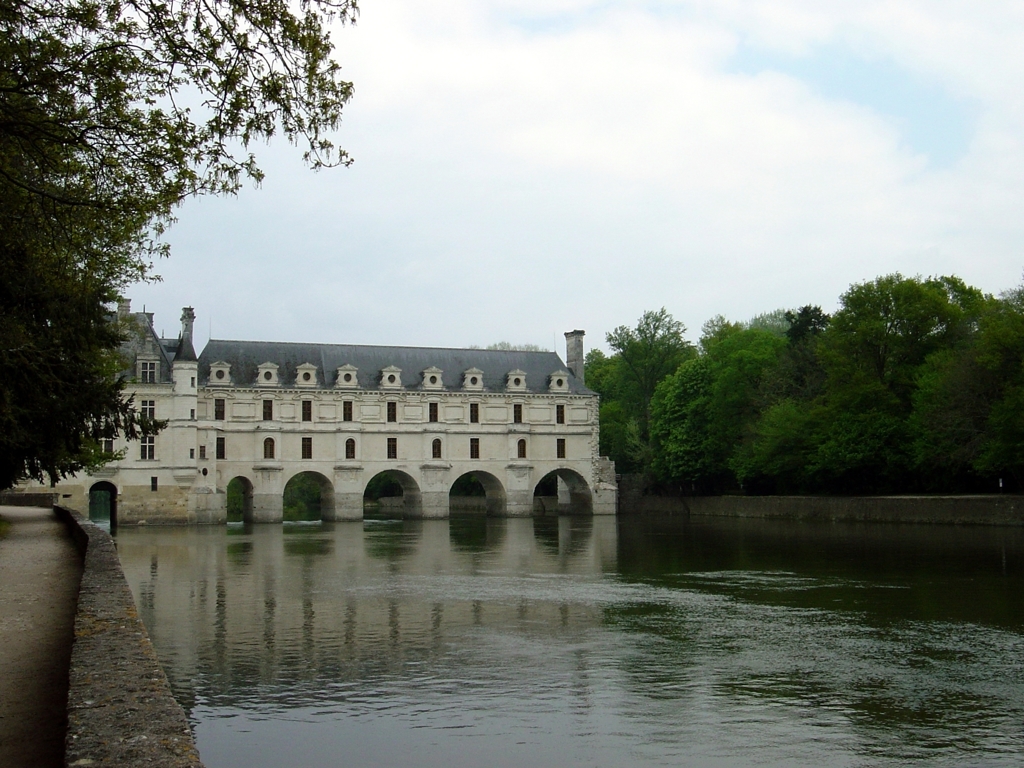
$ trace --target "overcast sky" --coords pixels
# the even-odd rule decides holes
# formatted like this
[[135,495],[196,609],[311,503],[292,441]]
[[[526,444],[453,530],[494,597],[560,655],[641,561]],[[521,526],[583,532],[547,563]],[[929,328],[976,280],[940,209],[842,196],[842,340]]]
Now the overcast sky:
[[255,148],[268,175],[264,185],[233,198],[190,201],[169,236],[174,255],[156,266],[164,282],[131,289],[134,307],[156,312],[156,329],[175,336],[182,305],[197,311],[197,347],[215,338],[436,346],[484,345],[501,340],[538,344],[564,354],[563,331],[583,328],[588,350],[619,324],[633,325],[644,310],[665,306],[697,339],[703,322],[717,313],[739,322],[762,312],[814,303],[831,310],[848,285],[891,272],[957,275],[993,294],[1020,284],[1024,259],[1024,3],[939,0],[695,0],[688,2],[552,0],[363,0],[359,23],[335,34],[336,57],[356,89],[336,141],[356,158],[352,167],[313,174],[285,141]]

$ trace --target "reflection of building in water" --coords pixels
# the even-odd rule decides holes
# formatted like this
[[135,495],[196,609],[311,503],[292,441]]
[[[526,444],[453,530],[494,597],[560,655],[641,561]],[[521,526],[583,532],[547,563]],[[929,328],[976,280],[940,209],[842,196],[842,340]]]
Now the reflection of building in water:
[[309,475],[319,486],[323,520],[362,519],[364,491],[384,472],[402,488],[405,517],[447,517],[452,489],[468,474],[482,486],[489,514],[526,517],[535,510],[537,490],[559,484],[559,499],[578,511],[613,515],[617,509],[614,465],[598,453],[598,395],[583,385],[583,331],[566,332],[567,364],[552,352],[505,351],[211,340],[198,358],[192,345],[194,312],[185,307],[178,339],[161,339],[154,329],[152,313],[133,313],[124,301],[118,315],[134,333],[124,351],[129,359],[135,403],[146,414],[168,423],[163,432],[140,443],[111,443],[107,448],[126,451],[123,459],[59,484],[67,505],[86,512],[90,499],[107,499],[116,522],[225,522],[228,484],[238,482],[246,519],[261,522],[281,521],[285,486],[298,475]]
[[616,568],[617,529],[614,518],[565,517],[532,519],[456,518],[448,520],[308,526],[130,530],[118,534],[118,552],[143,619],[180,696],[201,676],[217,689],[208,696],[255,686],[289,684],[326,675],[335,680],[386,674],[412,662],[466,663],[450,650],[467,647],[466,633],[507,632],[528,639],[594,628],[602,624],[603,609],[587,596],[586,583]]

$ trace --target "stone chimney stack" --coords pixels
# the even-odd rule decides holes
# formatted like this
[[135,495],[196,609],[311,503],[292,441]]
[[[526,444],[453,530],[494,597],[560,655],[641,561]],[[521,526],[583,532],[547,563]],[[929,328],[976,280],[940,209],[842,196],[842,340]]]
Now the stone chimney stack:
[[582,330],[574,330],[564,334],[566,339],[566,362],[568,367],[581,385],[585,384],[584,377],[584,353],[583,338],[586,332]]
[[119,320],[126,320],[131,312],[131,299],[123,298],[118,301],[117,315]]
[[182,312],[181,321],[182,325],[181,334],[183,339],[187,337],[190,341],[193,337],[193,332],[195,317],[195,313],[193,307],[185,307]]

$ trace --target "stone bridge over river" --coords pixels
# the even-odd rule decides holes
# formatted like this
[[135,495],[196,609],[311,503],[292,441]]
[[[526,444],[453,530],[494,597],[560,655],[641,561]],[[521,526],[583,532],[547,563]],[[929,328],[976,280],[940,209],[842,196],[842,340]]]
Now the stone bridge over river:
[[526,517],[540,508],[597,515],[616,514],[617,490],[614,464],[599,454],[599,396],[584,385],[583,331],[568,331],[566,362],[553,352],[211,340],[197,357],[192,344],[194,311],[185,307],[178,339],[159,338],[150,313],[132,313],[126,302],[118,310],[126,327],[138,329],[125,349],[134,400],[142,415],[167,424],[159,434],[136,441],[106,441],[112,460],[101,468],[63,481],[57,488],[65,505],[83,512],[104,499],[116,523],[225,523],[229,486],[241,484],[245,519],[256,522],[282,521],[286,486],[297,475],[314,479],[320,490],[320,516],[327,521],[361,519],[367,490],[382,474],[402,488],[402,515],[438,519],[466,502],[459,492],[470,474],[488,515]]

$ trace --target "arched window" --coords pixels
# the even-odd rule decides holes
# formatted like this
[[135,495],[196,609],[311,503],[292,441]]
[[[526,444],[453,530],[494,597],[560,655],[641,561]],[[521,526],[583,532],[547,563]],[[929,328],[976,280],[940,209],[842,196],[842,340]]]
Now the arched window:
[[355,459],[356,444],[354,438],[350,438],[346,440],[345,447],[345,455],[346,459]]
[[518,458],[523,459],[527,458],[527,445],[525,439],[521,439],[518,441],[517,450]]
[[432,459],[442,459],[442,443],[440,439],[434,439],[432,443]]
[[263,455],[264,459],[275,459],[275,443],[273,439],[268,437],[263,441]]

